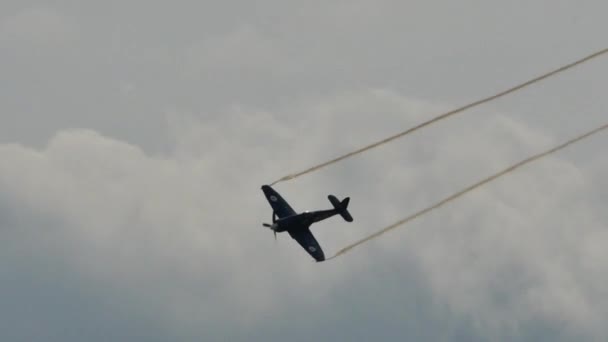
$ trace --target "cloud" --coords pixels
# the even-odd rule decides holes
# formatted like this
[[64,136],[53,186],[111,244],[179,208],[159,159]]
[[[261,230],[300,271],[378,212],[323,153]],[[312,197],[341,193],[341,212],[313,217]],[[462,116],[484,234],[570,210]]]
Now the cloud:
[[68,43],[72,42],[78,38],[78,32],[76,23],[67,16],[55,9],[42,7],[36,7],[23,10],[11,16],[7,16],[0,24],[0,40],[4,40],[16,44],[20,44],[37,47],[62,46]]
[[[0,222],[5,276],[17,279],[33,278],[47,285],[49,296],[57,293],[105,312],[131,317],[133,328],[117,324],[121,336],[151,335],[150,330],[173,338],[286,339],[302,340],[327,336],[351,340],[368,336],[478,340],[570,339],[575,336],[600,339],[608,335],[601,319],[608,312],[608,303],[602,296],[608,265],[603,207],[594,184],[602,174],[602,164],[580,167],[557,155],[520,171],[337,260],[317,265],[287,236],[280,236],[278,243],[259,225],[271,216],[258,187],[277,176],[406,127],[446,108],[414,100],[387,90],[369,90],[319,98],[273,111],[236,106],[211,120],[174,112],[169,119],[175,149],[166,155],[149,155],[138,147],[88,130],[61,130],[40,150],[17,144],[0,144]],[[276,187],[299,210],[325,208],[327,193],[352,196],[353,225],[335,219],[312,228],[327,254],[525,156],[555,143],[558,139],[499,114],[475,112],[465,120],[446,123],[292,183]],[[29,302],[33,322],[45,322],[47,302]],[[1,285],[15,297],[26,297],[37,290],[25,287]],[[53,308],[57,315],[75,316],[82,306]],[[65,322],[39,326],[56,332]],[[63,288],[79,289],[81,296],[63,292]],[[24,336],[15,327],[7,326],[14,336]],[[105,318],[93,315],[87,322]],[[7,307],[0,314],[11,317]],[[83,339],[76,330],[74,340]]]

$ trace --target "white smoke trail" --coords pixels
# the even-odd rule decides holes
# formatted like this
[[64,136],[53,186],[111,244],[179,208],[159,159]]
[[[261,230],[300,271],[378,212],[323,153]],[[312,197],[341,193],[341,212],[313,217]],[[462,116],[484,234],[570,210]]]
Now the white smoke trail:
[[570,145],[578,142],[608,128],[608,123],[601,126],[550,149],[527,158],[499,172],[461,190],[435,204],[394,223],[364,238],[341,249],[333,256],[325,260],[332,259],[344,254],[356,247],[380,236],[436,209],[480,187],[514,171],[519,168],[529,163],[533,162],[549,155],[565,148]]
[[417,125],[402,132],[358,149],[338,157],[296,173],[287,175],[271,183],[272,185],[294,179],[313,172],[348,158],[362,153],[385,144],[414,132],[420,129],[459,113],[480,105],[497,99],[539,82],[555,75],[608,53],[608,47],[568,64],[563,66],[508,89],[493,95],[468,104],[440,115],[432,119]]

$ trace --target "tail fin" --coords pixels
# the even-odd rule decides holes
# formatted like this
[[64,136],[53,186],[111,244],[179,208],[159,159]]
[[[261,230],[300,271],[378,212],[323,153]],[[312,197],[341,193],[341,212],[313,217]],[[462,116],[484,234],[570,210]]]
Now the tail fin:
[[349,222],[353,222],[353,218],[350,214],[347,209],[350,199],[351,198],[347,197],[343,200],[341,202],[334,196],[329,194],[328,198],[331,203],[345,221]]

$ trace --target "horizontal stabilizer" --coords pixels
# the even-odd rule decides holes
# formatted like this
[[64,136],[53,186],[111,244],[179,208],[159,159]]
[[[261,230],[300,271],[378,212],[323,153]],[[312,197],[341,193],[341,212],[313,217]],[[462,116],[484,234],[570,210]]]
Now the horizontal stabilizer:
[[347,197],[343,200],[341,202],[333,195],[329,195],[328,198],[331,203],[338,212],[343,218],[344,220],[348,222],[352,222],[353,218],[350,214],[347,209],[350,199],[351,198]]

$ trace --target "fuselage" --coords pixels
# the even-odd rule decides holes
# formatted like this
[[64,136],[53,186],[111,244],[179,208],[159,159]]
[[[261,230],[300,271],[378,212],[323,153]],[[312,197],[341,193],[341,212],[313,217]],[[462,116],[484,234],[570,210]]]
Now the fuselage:
[[274,222],[271,228],[277,232],[283,232],[287,231],[300,229],[307,228],[314,223],[328,218],[338,214],[337,210],[333,209],[325,210],[309,212],[305,212],[298,214],[282,218]]

